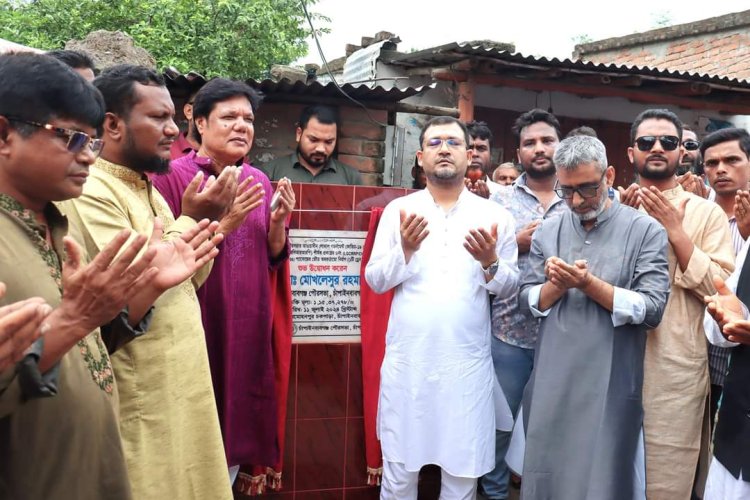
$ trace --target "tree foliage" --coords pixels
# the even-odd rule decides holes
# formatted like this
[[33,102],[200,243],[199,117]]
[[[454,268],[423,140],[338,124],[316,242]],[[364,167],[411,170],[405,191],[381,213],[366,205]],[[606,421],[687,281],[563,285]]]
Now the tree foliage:
[[[305,39],[310,31],[299,0],[0,0],[0,38],[47,50],[61,48],[69,39],[82,39],[93,30],[124,31],[156,58],[159,67],[172,66],[183,72],[194,70],[208,76],[220,76],[242,78],[263,76],[271,64],[287,64],[308,53]],[[328,21],[322,16],[316,15],[315,21]]]

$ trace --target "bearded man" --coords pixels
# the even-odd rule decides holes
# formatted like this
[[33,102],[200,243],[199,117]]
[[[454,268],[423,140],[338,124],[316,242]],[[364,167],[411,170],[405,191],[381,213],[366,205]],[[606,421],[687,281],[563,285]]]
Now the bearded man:
[[337,134],[339,126],[339,118],[335,109],[326,106],[312,105],[303,109],[296,131],[297,150],[295,154],[276,159],[261,167],[271,181],[278,181],[285,177],[294,183],[317,183],[351,185],[362,185],[362,180],[359,171],[333,158],[337,143]]
[[677,180],[676,174],[683,151],[681,144],[682,122],[673,112],[663,109],[649,109],[639,114],[631,127],[631,145],[628,149],[628,155],[640,177],[640,185],[632,185],[621,191],[621,202],[641,209],[657,220],[666,230],[669,242],[668,256],[671,291],[661,325],[649,332],[646,348],[643,390],[647,476],[647,495],[650,500],[691,498],[691,490],[701,498],[709,457],[709,429],[708,406],[709,384],[707,347],[703,331],[704,296],[716,293],[712,278],[718,276],[725,280],[734,267],[734,252],[726,215],[719,206],[684,190]]

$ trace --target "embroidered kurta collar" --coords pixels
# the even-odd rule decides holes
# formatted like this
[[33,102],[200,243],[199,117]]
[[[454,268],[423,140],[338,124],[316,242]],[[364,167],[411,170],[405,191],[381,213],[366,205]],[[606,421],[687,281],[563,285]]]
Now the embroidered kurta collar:
[[148,183],[148,178],[144,173],[138,172],[127,167],[110,162],[100,157],[96,161],[94,165],[97,168],[112,175],[120,180],[133,183]]
[[681,197],[684,192],[684,190],[680,184],[678,183],[676,187],[661,191],[662,193],[667,199],[671,200],[676,198]]

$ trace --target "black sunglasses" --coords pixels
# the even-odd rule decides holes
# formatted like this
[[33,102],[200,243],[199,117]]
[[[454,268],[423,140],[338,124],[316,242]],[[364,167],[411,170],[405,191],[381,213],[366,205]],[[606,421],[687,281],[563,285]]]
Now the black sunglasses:
[[67,141],[66,147],[69,152],[76,154],[88,146],[97,158],[102,150],[105,142],[101,139],[96,139],[83,132],[59,127],[49,124],[44,124],[36,122],[13,117],[6,117],[9,121],[21,123],[40,128],[53,132],[57,136]]
[[693,140],[687,140],[682,142],[682,144],[685,149],[689,151],[694,151],[699,149],[700,145],[699,141]]
[[650,151],[654,146],[657,140],[658,140],[665,151],[674,151],[680,144],[680,140],[677,136],[667,135],[660,136],[643,136],[636,139],[635,141],[637,148],[641,151]]

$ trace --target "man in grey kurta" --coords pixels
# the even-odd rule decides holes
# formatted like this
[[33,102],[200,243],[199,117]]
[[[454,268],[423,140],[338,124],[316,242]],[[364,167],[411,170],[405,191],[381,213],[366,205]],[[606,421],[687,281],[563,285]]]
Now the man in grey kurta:
[[526,433],[522,494],[524,499],[626,500],[645,497],[642,427],[643,412],[641,398],[646,330],[659,324],[669,293],[666,232],[654,219],[608,198],[608,188],[615,176],[614,168],[608,165],[604,145],[594,137],[578,136],[562,140],[554,156],[558,179],[556,192],[570,206],[570,211],[543,222],[533,237],[527,269],[522,278],[520,306],[542,320],[533,373],[524,394],[523,423]]

